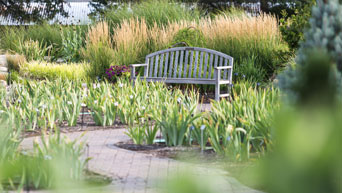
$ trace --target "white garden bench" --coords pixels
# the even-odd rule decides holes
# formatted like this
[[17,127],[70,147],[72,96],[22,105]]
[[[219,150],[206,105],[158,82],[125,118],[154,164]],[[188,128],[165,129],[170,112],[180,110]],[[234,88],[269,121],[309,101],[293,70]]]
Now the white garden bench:
[[[146,56],[145,64],[131,64],[131,77],[133,84],[137,77],[135,72],[137,67],[144,67],[144,76],[140,78],[149,81],[161,81],[166,83],[187,84],[200,84],[215,85],[215,100],[219,100],[222,97],[229,97],[229,89],[232,83],[233,59],[232,57],[217,51],[209,49],[196,47],[175,47],[177,48],[172,48],[155,52]],[[228,92],[223,94],[220,93],[220,85],[228,85]]]

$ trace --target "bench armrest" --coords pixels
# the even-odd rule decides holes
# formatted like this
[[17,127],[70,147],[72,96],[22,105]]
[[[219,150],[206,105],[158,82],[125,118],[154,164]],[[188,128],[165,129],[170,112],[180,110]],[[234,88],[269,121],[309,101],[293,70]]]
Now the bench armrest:
[[130,65],[131,69],[131,79],[134,79],[135,77],[135,71],[136,73],[135,68],[138,67],[144,67],[144,77],[147,77],[148,75],[148,64],[144,63],[146,64],[132,64]]
[[220,70],[228,69],[232,69],[232,66],[221,66],[219,67],[215,67],[215,69]]
[[130,66],[135,68],[136,67],[141,67],[148,66],[148,64],[131,64]]
[[220,81],[221,79],[221,70],[225,70],[230,69],[230,74],[233,68],[233,66],[220,66],[218,67],[214,67],[214,76],[216,80],[216,81]]

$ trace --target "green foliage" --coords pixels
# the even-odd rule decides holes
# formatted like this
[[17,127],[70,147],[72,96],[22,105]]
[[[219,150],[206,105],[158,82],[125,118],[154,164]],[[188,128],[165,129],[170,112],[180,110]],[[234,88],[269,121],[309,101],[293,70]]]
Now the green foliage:
[[196,112],[197,108],[197,103],[190,104],[186,104],[186,101],[184,101],[184,98],[178,98],[174,97],[171,101],[163,103],[165,104],[160,107],[160,110],[155,110],[153,117],[159,126],[160,124],[161,131],[166,142],[167,146],[179,146],[184,144],[186,136],[189,132],[189,128],[200,115],[201,114]]
[[223,100],[219,102],[212,102],[212,111],[208,120],[207,125],[211,144],[216,152],[222,155],[227,155],[232,160],[243,160],[250,157],[250,153],[253,152],[261,153],[272,148],[273,141],[272,132],[272,125],[273,121],[272,117],[274,112],[279,109],[280,104],[279,99],[279,92],[271,87],[266,89],[256,89],[245,85],[241,85],[234,89],[234,102],[231,103],[227,101]]
[[104,44],[100,42],[96,44],[87,45],[87,46],[83,51],[83,56],[90,64],[89,68],[87,69],[87,73],[89,77],[94,78],[98,77],[100,78],[104,78],[105,76],[106,69],[108,69],[113,62],[115,53],[111,48]]
[[15,52],[18,44],[20,39],[21,40],[24,39],[25,36],[24,35],[25,31],[21,28],[18,29],[10,27],[3,27],[0,32],[1,32],[0,41],[0,48],[4,50],[5,51],[11,51]]
[[15,51],[17,53],[25,56],[27,60],[31,61],[34,60],[43,60],[46,55],[47,55],[49,48],[41,42],[36,41],[29,39],[31,40],[24,41],[26,40],[19,40],[18,44]]
[[80,51],[82,47],[83,49],[84,43],[84,36],[83,36],[81,28],[78,28],[78,27],[73,31],[67,31],[66,34],[62,33],[62,46],[61,55],[66,61],[71,62],[75,62],[80,61],[81,57],[81,53]]
[[202,15],[198,9],[191,10],[187,7],[175,2],[166,0],[158,0],[156,1],[150,0],[146,1],[142,1],[139,3],[135,3],[131,6],[125,5],[117,9],[105,11],[105,18],[109,23],[114,24],[120,24],[123,20],[132,18],[145,19],[147,24],[151,27],[155,23],[160,26],[169,24],[171,22],[183,20],[194,20],[198,19]]
[[36,79],[40,80],[45,79],[54,80],[62,78],[62,79],[69,80],[84,80],[88,79],[87,69],[89,68],[89,64],[85,63],[75,64],[76,63],[66,64],[61,64],[38,62],[31,62],[27,63],[23,63],[20,69],[20,74],[24,77]]
[[246,81],[258,83],[264,82],[264,80],[266,76],[266,72],[264,68],[260,66],[255,63],[256,59],[255,55],[247,58],[242,60],[240,64],[236,65],[235,64],[234,71],[234,77],[233,77],[235,82]]
[[177,32],[173,38],[172,45],[173,45],[185,42],[185,45],[178,45],[180,46],[199,47],[203,47],[205,44],[205,39],[203,34],[200,30],[193,27],[187,27],[189,28],[182,29]]
[[[341,192],[339,180],[341,176],[341,159],[339,147],[340,140],[338,136],[340,136],[342,123],[340,117],[342,115],[340,110],[335,110],[342,107],[339,103],[334,109],[319,108],[314,104],[307,109],[283,109],[281,114],[276,118],[275,127],[277,134],[277,143],[275,147],[275,151],[262,161],[255,172],[254,170],[255,182],[260,184],[270,192],[277,192],[281,193],[292,192],[311,193],[328,192],[337,193]],[[276,177],[280,172],[281,176]]]
[[67,59],[65,60],[77,61],[81,59],[79,51],[84,45],[85,34],[87,30],[87,26],[71,26],[51,25],[45,22],[38,25],[23,27],[22,26],[16,27],[5,27],[0,31],[2,35],[0,38],[0,48],[6,51],[15,52],[19,53],[18,46],[26,41],[38,41],[40,45],[44,45],[47,49],[44,56],[51,56],[50,60],[57,60],[59,57]]
[[284,39],[292,50],[296,50],[299,46],[300,42],[304,40],[304,30],[309,27],[309,19],[311,16],[311,11],[312,7],[315,3],[315,1],[311,1],[311,3],[306,4],[300,9],[296,9],[294,14],[289,17],[288,18],[288,13],[284,10],[283,9],[282,14],[283,18],[280,19],[280,30],[282,34],[283,39]]
[[[92,115],[96,125],[103,126],[109,126],[114,124],[116,118],[117,112],[117,102],[115,102],[114,97],[116,96],[112,86],[108,83],[104,84],[94,83],[88,90],[86,85],[84,88],[86,90],[84,91],[87,96],[87,106],[93,111]],[[82,83],[85,84],[87,83]]]

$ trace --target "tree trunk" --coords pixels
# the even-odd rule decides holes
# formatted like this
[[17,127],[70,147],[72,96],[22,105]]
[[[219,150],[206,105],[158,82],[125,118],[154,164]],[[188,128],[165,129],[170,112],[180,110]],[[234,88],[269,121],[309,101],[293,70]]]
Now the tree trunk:
[[269,7],[268,2],[267,0],[260,0],[260,8],[262,12],[267,13],[269,11]]

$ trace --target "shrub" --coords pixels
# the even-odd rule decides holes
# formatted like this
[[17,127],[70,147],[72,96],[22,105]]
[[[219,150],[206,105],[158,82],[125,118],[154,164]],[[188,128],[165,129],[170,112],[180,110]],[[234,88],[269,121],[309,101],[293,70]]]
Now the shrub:
[[304,29],[308,27],[309,27],[309,19],[311,15],[311,11],[312,7],[315,2],[316,1],[311,1],[311,3],[306,4],[300,9],[295,10],[295,14],[292,14],[288,19],[288,15],[286,11],[282,11],[283,18],[280,19],[280,28],[279,28],[283,38],[287,43],[291,49],[292,50],[296,50],[299,46],[300,41],[304,41]]
[[48,63],[40,62],[42,63],[34,62],[29,62],[31,63],[27,63],[23,64],[20,70],[20,73],[22,76],[37,79],[44,79],[55,80],[60,78],[64,79],[73,80],[84,80],[88,79],[87,72],[88,67],[89,69],[89,64],[85,63],[79,64],[60,64]]
[[[173,42],[172,43],[173,45],[176,44],[184,42],[187,46],[194,47],[202,47],[205,45],[205,41],[203,33],[200,30],[193,27],[189,27],[178,31],[173,38]],[[182,46],[184,46],[183,44]]]

